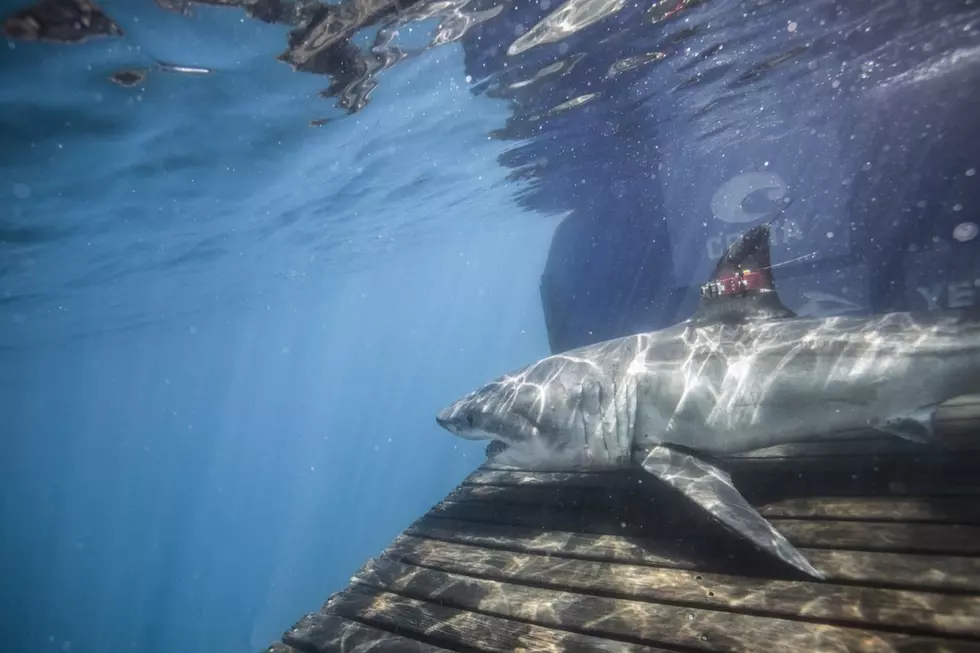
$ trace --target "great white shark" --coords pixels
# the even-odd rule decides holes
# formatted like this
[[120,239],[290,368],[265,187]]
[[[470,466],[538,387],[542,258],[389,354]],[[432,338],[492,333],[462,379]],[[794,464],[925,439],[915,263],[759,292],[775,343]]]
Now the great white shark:
[[949,398],[980,391],[980,314],[975,310],[920,313],[900,312],[868,316],[798,317],[782,303],[771,278],[769,225],[748,229],[720,258],[692,318],[661,330],[626,336],[553,355],[496,379],[458,400],[437,414],[437,423],[460,438],[491,441],[495,462],[524,469],[575,470],[623,469],[637,466],[673,487],[741,536],[814,578],[825,577],[738,492],[728,474],[714,464],[715,457],[806,440],[844,430],[887,433],[927,445],[933,436],[936,407]]

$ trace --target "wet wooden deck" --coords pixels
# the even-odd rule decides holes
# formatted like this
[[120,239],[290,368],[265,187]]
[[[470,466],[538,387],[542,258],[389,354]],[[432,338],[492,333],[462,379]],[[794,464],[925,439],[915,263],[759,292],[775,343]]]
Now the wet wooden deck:
[[939,412],[940,440],[935,446],[915,445],[886,436],[869,440],[843,434],[832,445],[807,443],[758,451],[725,461],[738,487],[828,578],[818,583],[756,551],[645,474],[526,473],[484,465],[355,574],[348,588],[330,597],[320,611],[304,616],[267,653],[387,652],[640,651],[980,651],[980,396],[951,401]]

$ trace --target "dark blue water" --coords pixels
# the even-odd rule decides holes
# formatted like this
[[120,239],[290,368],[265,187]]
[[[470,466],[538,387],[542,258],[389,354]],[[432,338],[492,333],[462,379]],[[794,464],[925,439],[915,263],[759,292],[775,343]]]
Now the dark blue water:
[[[0,637],[3,650],[81,652],[259,650],[348,581],[351,574],[482,461],[482,446],[449,437],[434,424],[435,411],[474,385],[543,355],[557,342],[569,346],[671,321],[689,305],[689,293],[733,231],[772,217],[772,200],[791,198],[773,260],[814,263],[784,284],[787,304],[807,315],[903,307],[920,297],[928,309],[976,302],[977,149],[972,86],[980,62],[977,14],[965,3],[720,2],[579,3],[549,32],[554,3],[403,3],[374,23],[350,27],[350,39],[303,73],[278,60],[301,19],[262,21],[240,9],[192,4],[189,16],[144,1],[108,0],[99,4],[124,33],[71,44],[10,39],[0,46]],[[133,87],[111,82],[109,77],[130,69],[146,76]],[[4,16],[30,4],[6,1]]]

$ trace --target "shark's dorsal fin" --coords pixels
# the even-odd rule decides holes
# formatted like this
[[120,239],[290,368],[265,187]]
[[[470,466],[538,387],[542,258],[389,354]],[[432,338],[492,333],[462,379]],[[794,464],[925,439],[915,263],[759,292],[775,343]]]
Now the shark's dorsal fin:
[[770,259],[770,226],[768,223],[751,228],[736,240],[720,258],[708,283],[702,286],[700,305],[689,321],[698,323],[709,322],[739,323],[753,320],[787,318],[795,317],[795,313],[783,304],[773,284]]

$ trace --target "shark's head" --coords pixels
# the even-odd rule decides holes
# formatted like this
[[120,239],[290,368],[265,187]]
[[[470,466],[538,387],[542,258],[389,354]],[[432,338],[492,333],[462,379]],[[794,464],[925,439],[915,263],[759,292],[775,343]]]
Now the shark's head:
[[[470,440],[491,440],[497,443],[495,459],[503,464],[522,466],[594,466],[619,460],[628,455],[628,430],[617,414],[614,393],[602,391],[603,378],[595,373],[594,363],[559,355],[547,358],[510,375],[499,378],[468,394],[439,412],[436,418],[438,424],[455,435]],[[627,441],[621,448],[616,445],[623,437]]]
[[504,379],[498,379],[461,398],[441,411],[436,418],[438,424],[455,435],[470,440],[496,440],[508,445],[518,445],[540,437],[541,431],[536,415],[535,404],[539,403],[539,395],[532,387],[511,383]]

